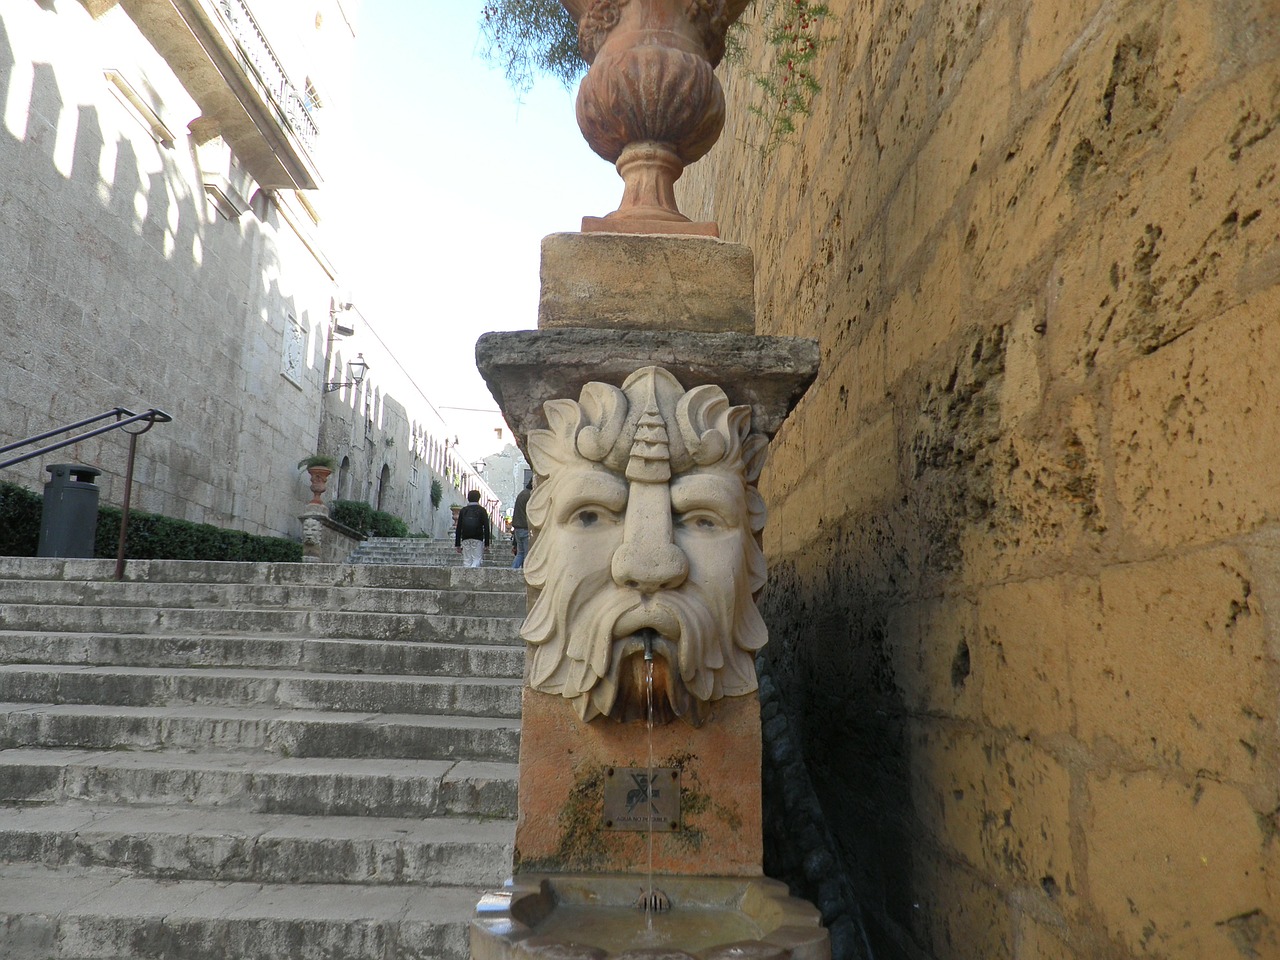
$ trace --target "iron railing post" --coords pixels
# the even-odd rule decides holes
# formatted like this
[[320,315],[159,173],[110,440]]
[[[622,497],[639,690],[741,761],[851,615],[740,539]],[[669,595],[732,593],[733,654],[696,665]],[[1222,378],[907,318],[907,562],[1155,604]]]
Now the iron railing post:
[[123,580],[126,562],[125,558],[130,509],[137,438],[145,430],[136,432],[128,431],[130,439],[127,460],[122,509],[116,559],[115,574],[115,580],[119,581]]

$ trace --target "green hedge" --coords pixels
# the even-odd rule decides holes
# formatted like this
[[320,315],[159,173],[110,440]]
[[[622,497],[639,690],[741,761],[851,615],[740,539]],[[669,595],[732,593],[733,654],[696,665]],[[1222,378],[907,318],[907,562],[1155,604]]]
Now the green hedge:
[[372,521],[373,509],[369,504],[362,501],[344,500],[334,500],[330,508],[330,517],[335,521],[348,527],[362,535],[367,535],[370,529]]
[[330,514],[332,519],[366,536],[400,538],[405,538],[409,536],[408,526],[404,521],[387,512],[374,510],[369,504],[362,501],[338,500],[331,503]]
[[[261,536],[156,515],[134,510],[131,514],[125,556],[131,559],[167,559],[233,561],[297,562],[302,560],[302,544],[283,538]],[[0,556],[36,556],[43,500],[41,496],[12,484],[0,482]],[[121,509],[102,505],[95,534],[95,557],[107,559],[116,557],[120,527]]]
[[0,482],[0,556],[35,556],[37,552],[42,508],[42,497],[22,487],[6,482]]
[[409,534],[408,525],[398,517],[382,511],[374,511],[372,515],[370,531],[374,537],[407,538]]

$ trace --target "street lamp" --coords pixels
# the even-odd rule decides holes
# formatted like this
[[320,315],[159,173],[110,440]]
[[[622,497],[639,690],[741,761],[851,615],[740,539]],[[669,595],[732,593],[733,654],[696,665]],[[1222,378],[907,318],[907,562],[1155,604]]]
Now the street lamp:
[[369,364],[364,359],[362,353],[358,353],[357,358],[347,363],[349,380],[342,382],[334,382],[326,383],[323,388],[325,393],[331,392],[349,386],[360,386],[369,368]]

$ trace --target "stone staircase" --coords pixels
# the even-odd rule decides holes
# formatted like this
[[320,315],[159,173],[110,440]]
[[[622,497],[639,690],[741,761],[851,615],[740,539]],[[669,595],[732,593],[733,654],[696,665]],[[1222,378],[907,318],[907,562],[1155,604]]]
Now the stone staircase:
[[0,558],[0,956],[8,960],[456,960],[467,956],[466,922],[481,891],[502,884],[511,867],[523,651],[516,632],[525,607],[519,572],[427,566],[130,562],[125,582],[113,582],[110,561]]
[[[417,566],[461,566],[461,556],[456,552],[452,539],[392,538],[368,538],[346,559],[349,564],[387,564]],[[494,538],[483,562],[485,568],[510,568],[512,560],[511,541],[505,538]]]

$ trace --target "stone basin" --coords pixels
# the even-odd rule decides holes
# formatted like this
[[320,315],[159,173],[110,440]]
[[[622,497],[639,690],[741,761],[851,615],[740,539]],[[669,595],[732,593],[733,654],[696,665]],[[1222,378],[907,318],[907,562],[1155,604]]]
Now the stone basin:
[[523,875],[507,883],[503,890],[486,895],[477,905],[470,936],[472,960],[602,960],[609,957],[678,960],[830,960],[830,943],[817,911],[811,904],[790,896],[785,884],[765,878],[655,876],[654,887],[668,896],[672,908],[647,916],[635,904],[648,887],[644,877],[611,875],[556,875]]

